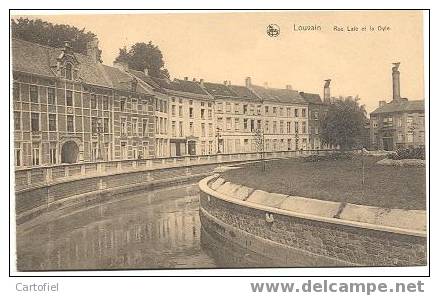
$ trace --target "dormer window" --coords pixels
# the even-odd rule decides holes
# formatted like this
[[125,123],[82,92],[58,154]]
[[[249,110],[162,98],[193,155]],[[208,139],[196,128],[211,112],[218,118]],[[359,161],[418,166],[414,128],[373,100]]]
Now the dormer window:
[[71,63],[66,63],[65,69],[66,73],[65,78],[68,80],[72,80],[73,78],[73,67]]

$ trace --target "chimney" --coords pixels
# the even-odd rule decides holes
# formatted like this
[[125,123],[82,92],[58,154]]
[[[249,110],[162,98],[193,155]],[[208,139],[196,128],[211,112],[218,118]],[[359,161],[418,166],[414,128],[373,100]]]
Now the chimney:
[[393,94],[393,100],[396,101],[400,100],[400,73],[398,70],[400,63],[401,62],[396,62],[398,63],[393,63],[394,66],[392,68],[392,76]]
[[225,80],[224,79],[223,84],[227,86],[228,82],[229,81]]
[[120,62],[120,61],[118,62],[114,61],[113,64],[113,66],[117,68],[122,71],[127,72],[129,68],[128,63],[124,62]]
[[99,55],[98,40],[99,39],[95,38],[88,42],[86,48],[87,56],[91,57],[91,58],[95,64],[99,62],[98,53]]
[[264,88],[267,89],[268,89],[268,82],[264,82]]
[[188,81],[188,77],[187,76],[183,78],[185,79],[183,80]]
[[382,100],[380,100],[379,103],[379,107],[381,107],[385,105],[386,105],[386,101]]
[[330,91],[330,87],[331,79],[327,79],[325,80],[324,89],[324,94],[323,92],[324,102],[326,103],[330,103],[330,97],[331,99]]
[[198,80],[195,78],[194,77],[192,81],[195,82]]
[[231,82],[230,79],[227,83],[228,86],[231,86]]
[[63,50],[62,50],[64,54],[66,53],[70,53],[72,50],[71,42],[69,41],[64,41],[64,46]]
[[204,79],[200,79],[200,86],[203,87],[204,87]]
[[251,77],[246,77],[245,82],[245,86],[248,88],[250,88],[252,84],[251,81]]
[[288,90],[292,90],[292,85],[288,84],[286,86],[287,91]]
[[145,67],[144,71],[144,75],[147,76],[149,76],[149,71],[147,67]]

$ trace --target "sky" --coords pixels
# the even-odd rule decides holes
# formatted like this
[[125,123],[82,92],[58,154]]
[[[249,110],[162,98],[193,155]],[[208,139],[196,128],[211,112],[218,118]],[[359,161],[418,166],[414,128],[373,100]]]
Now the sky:
[[[91,11],[78,14],[64,14],[52,10],[50,15],[31,15],[50,22],[71,25],[94,32],[98,37],[104,63],[111,66],[121,47],[151,41],[161,49],[168,70],[173,78],[186,77],[221,83],[229,79],[233,84],[244,85],[246,76],[252,77],[252,83],[262,85],[266,82],[271,87],[284,88],[288,83],[296,90],[322,94],[325,79],[331,79],[331,96],[359,96],[369,113],[378,107],[379,100],[391,101],[392,96],[391,66],[393,62],[401,62],[401,96],[414,100],[424,99],[423,36],[422,13],[413,11],[343,11],[221,12],[216,11],[185,13],[133,11],[128,14],[111,14],[107,11],[101,12]],[[269,37],[266,32],[268,24],[277,24],[281,30],[278,37]],[[321,26],[320,31],[293,31],[294,26]],[[378,26],[391,28],[389,30],[378,30]],[[357,26],[359,31],[346,30]],[[334,26],[345,30],[335,31]],[[365,25],[366,31],[360,30]],[[371,25],[376,30],[370,31]]]

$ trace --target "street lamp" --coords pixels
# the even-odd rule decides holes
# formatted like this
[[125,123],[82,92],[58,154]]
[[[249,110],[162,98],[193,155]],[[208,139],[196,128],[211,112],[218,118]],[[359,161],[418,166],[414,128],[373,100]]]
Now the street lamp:
[[221,153],[220,146],[220,141],[221,137],[220,132],[221,130],[218,126],[216,130],[217,146],[217,154],[220,154]]

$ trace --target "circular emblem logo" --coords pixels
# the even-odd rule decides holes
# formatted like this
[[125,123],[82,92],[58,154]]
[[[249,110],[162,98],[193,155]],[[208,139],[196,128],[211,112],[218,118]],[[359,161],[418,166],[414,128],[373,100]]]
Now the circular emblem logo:
[[268,36],[272,37],[276,37],[279,36],[280,32],[280,27],[276,24],[269,24],[267,28],[267,32]]

